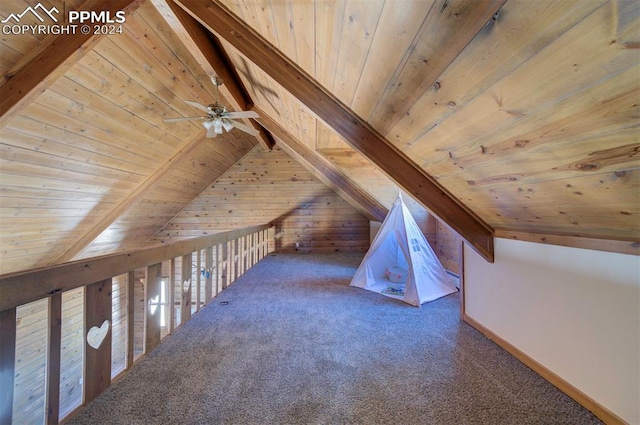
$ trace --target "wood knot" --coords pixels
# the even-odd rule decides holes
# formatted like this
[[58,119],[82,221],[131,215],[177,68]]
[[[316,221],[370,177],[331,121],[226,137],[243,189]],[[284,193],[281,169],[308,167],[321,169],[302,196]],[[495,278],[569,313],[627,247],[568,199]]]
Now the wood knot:
[[433,86],[436,90],[440,89],[441,87],[441,83],[438,81],[436,81]]
[[514,142],[514,145],[519,148],[523,148],[527,146],[530,142],[529,140],[518,140]]
[[600,167],[600,165],[596,163],[583,163],[585,164],[580,164],[578,168],[582,171],[591,171],[598,170]]

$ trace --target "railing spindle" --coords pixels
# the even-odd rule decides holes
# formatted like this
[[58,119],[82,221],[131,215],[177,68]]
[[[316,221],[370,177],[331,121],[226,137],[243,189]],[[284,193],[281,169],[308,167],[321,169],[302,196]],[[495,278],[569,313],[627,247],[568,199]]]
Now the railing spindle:
[[61,363],[61,349],[62,343],[61,339],[62,325],[62,293],[60,292],[51,296],[49,300],[48,327],[48,343],[46,393],[46,420],[47,424],[52,425],[58,424],[59,418],[60,393]]

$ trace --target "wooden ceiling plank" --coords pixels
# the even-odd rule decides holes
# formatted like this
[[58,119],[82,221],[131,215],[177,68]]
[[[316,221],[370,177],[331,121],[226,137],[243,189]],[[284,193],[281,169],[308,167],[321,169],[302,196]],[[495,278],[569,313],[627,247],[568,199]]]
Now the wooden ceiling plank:
[[[586,19],[597,9],[606,5],[606,0],[593,1],[568,0],[559,2],[507,2],[501,10],[498,20],[483,29],[437,80],[437,84],[427,91],[412,105],[410,110],[395,124],[386,137],[402,149],[462,110],[477,97],[506,77],[520,66],[524,66],[544,49],[548,48],[567,32]],[[540,69],[522,74],[516,79],[517,83],[505,90],[503,97],[529,99],[535,97],[534,103],[539,103],[540,93],[549,88],[560,97],[560,90],[566,90],[570,85],[560,77],[565,72],[556,72],[551,79],[536,85],[534,92],[514,96],[514,92],[522,89],[523,78],[534,74],[537,80],[541,78]],[[595,63],[596,61],[576,59],[576,63],[581,63],[581,72],[585,63]],[[519,105],[506,108],[521,111],[523,107]],[[494,48],[505,43],[507,39],[509,48]],[[562,51],[565,56],[567,51],[574,47],[565,47]],[[576,35],[571,39],[582,39],[583,35]],[[550,59],[548,63],[559,63],[555,59]],[[594,57],[601,55],[599,51],[594,53]],[[578,78],[572,72],[571,79]],[[597,26],[592,20],[590,25]]]
[[369,117],[376,106],[379,98],[382,94],[379,88],[387,87],[395,73],[396,67],[401,61],[405,53],[409,49],[425,18],[425,14],[431,9],[436,0],[426,0],[419,2],[412,2],[404,0],[387,0],[384,4],[376,30],[372,37],[372,41],[362,74],[359,79],[351,107],[360,117]]
[[[37,46],[37,53],[13,75],[6,76],[6,81],[0,88],[0,127],[4,126],[11,117],[17,114],[39,94],[48,88],[50,84],[71,67],[96,45],[102,36],[91,33],[85,35],[81,33],[71,34],[63,34],[50,38],[46,46]],[[99,0],[99,2],[88,0],[79,10],[93,10],[108,11],[112,16],[117,11],[123,10],[127,14],[139,7],[143,0]]]
[[[596,98],[577,101],[577,97],[615,75],[638,65],[638,54],[629,49],[622,49],[610,40],[610,29],[607,25],[610,19],[610,8],[605,5],[595,10],[574,26],[555,39],[553,43],[538,52],[463,106],[455,113],[414,140],[403,140],[400,148],[412,157],[423,147],[430,152],[447,156],[451,147],[461,148],[489,135],[502,133],[507,126],[517,127],[521,121],[561,102],[571,104],[574,97],[576,105],[590,105]],[[522,83],[529,80],[535,75],[535,83]],[[432,164],[435,159],[432,154],[428,161]]]
[[[385,1],[377,0],[369,0],[365,2],[346,2],[343,17],[343,26],[336,65],[332,93],[335,93],[342,102],[348,105],[352,104],[358,84],[353,83],[359,81],[364,69],[370,51],[373,38],[370,34],[375,34]],[[380,68],[380,65],[373,68]]]
[[640,47],[640,2],[631,0],[618,0],[615,4],[616,33],[617,43],[622,44],[624,47],[636,49]]
[[259,113],[261,117],[256,120],[278,139],[279,144],[284,151],[296,160],[315,176],[341,196],[355,208],[366,215],[369,220],[383,221],[389,211],[344,174],[334,165],[320,154],[303,144],[260,109],[254,106],[253,110]]
[[180,161],[186,157],[207,141],[202,131],[191,141],[187,143],[176,151],[168,158],[150,175],[133,190],[122,199],[106,214],[95,224],[59,256],[50,264],[58,264],[72,260],[79,254],[105,230],[145,197],[147,193],[163,181],[175,168]]
[[438,78],[502,6],[506,0],[446,0],[433,5],[414,41],[415,47],[407,51],[407,55],[383,95],[368,122],[381,133],[386,135],[396,122],[404,116],[425,91],[432,87]]
[[[127,113],[131,112],[157,129],[146,133],[152,136],[157,132],[166,136],[158,137],[158,141],[172,143],[174,147],[177,143],[169,141],[174,140],[180,141],[193,137],[194,132],[192,124],[182,123],[175,123],[169,127],[164,124],[163,118],[176,116],[178,112],[176,111],[155,93],[150,92],[127,74],[115,66],[97,52],[98,48],[84,57],[82,61],[68,71],[64,76],[92,92],[104,102],[108,101],[121,107]],[[103,75],[109,75],[109,80],[104,80]],[[152,105],[154,113],[148,113]],[[55,83],[61,84],[61,78]],[[121,87],[126,87],[125,91]]]
[[[182,9],[178,7],[170,0],[152,0],[152,3],[184,44],[207,74],[219,76],[225,83],[218,89],[234,110],[240,111],[248,109],[252,103],[241,81],[235,72],[228,57],[220,44],[211,33],[207,31],[194,19]],[[251,120],[240,120],[246,124],[262,132],[256,137],[261,145],[267,150],[271,150],[275,143],[269,135],[264,133],[261,127]]]
[[334,1],[325,1],[315,2],[315,20],[314,24],[317,36],[315,38],[315,53],[316,59],[314,73],[310,74],[321,84],[329,90],[332,90],[336,72],[338,55],[340,45],[343,26],[343,22],[334,20],[335,17],[344,15],[345,4],[346,0],[338,0]]
[[343,136],[347,142],[370,159],[402,187],[414,196],[463,238],[482,256],[489,261],[493,261],[493,240],[492,229],[455,199],[451,194],[364,121],[323,88],[296,65],[225,8],[217,2],[205,3],[195,0],[176,0],[178,4],[212,32],[225,39],[304,104],[321,119]]
[[[589,147],[571,143],[572,139],[579,137],[587,138],[603,132],[620,131],[628,127],[634,127],[640,117],[640,113],[637,101],[640,97],[640,66],[633,66],[577,93],[572,97],[547,106],[525,116],[514,123],[509,123],[488,134],[455,149],[445,150],[436,158],[425,158],[423,165],[440,178],[443,169],[449,169],[453,166],[464,168],[475,165],[487,164],[488,160],[505,164],[516,154],[528,155],[532,151],[543,148],[554,151],[564,144],[570,152],[589,154]],[[612,148],[613,144],[609,143],[603,149]],[[593,103],[591,99],[598,99],[598,103]]]
[[315,25],[310,25],[309,22],[315,22],[315,3],[312,1],[288,1],[286,2],[272,2],[274,22],[277,33],[280,50],[290,57],[308,73],[313,76],[315,64]]

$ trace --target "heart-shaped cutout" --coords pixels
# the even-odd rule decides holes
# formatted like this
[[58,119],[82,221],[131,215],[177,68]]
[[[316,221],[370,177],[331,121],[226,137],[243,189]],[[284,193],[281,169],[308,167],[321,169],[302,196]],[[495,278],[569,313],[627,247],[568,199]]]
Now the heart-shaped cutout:
[[148,299],[148,308],[151,315],[154,315],[158,307],[159,297],[159,295],[156,295],[156,297]]
[[185,293],[189,291],[191,284],[191,279],[187,280],[186,279],[183,283],[183,290]]
[[109,320],[105,320],[100,327],[94,326],[88,331],[86,339],[88,344],[93,348],[97,350],[101,345],[105,338],[109,330],[110,323]]

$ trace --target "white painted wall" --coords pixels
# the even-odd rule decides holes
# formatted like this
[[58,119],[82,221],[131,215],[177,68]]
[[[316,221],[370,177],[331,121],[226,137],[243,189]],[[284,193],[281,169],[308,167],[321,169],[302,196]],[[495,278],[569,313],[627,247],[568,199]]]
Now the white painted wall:
[[468,315],[629,423],[640,424],[640,257],[628,255],[495,238],[495,263],[489,264],[465,244],[464,258],[465,282],[465,308]]

